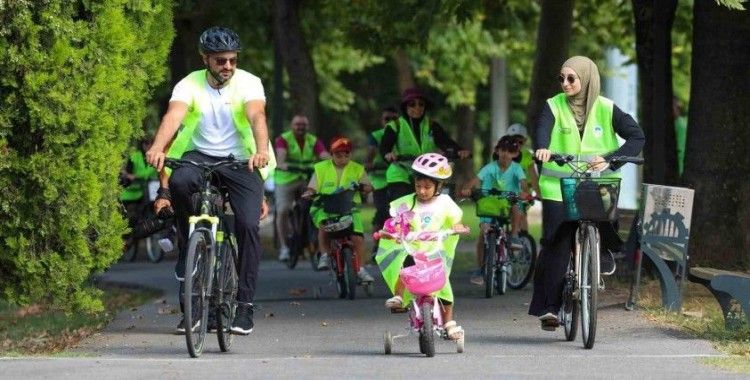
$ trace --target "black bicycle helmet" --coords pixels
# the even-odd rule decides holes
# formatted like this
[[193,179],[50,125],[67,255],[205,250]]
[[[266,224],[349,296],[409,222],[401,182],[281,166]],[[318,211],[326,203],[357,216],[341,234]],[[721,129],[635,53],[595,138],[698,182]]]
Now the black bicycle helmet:
[[241,45],[239,37],[233,30],[223,27],[211,27],[203,32],[199,38],[199,48],[202,54],[235,51],[241,51]]

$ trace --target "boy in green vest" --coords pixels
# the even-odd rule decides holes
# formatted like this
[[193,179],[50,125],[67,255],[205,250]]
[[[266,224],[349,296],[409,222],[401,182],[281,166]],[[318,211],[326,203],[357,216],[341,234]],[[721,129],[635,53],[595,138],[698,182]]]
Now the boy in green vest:
[[[340,191],[349,189],[355,185],[359,185],[359,189],[364,193],[370,192],[372,187],[363,165],[351,160],[352,143],[348,138],[342,137],[333,138],[330,149],[334,158],[315,163],[314,172],[309,183],[308,188],[303,197],[310,197],[313,193],[328,194],[333,194]],[[322,222],[329,217],[322,208],[314,207],[309,210],[315,226],[318,230],[318,238],[321,255],[318,267],[319,271],[330,268],[330,258],[328,254],[330,243],[327,232],[320,228]],[[363,226],[359,210],[355,207],[352,217],[353,229],[354,233],[351,237],[355,252],[358,256],[361,264],[367,261],[364,252]],[[374,281],[373,277],[362,266],[358,271],[358,276],[361,282],[370,282]],[[354,199],[355,206],[361,203],[361,198],[358,193]]]

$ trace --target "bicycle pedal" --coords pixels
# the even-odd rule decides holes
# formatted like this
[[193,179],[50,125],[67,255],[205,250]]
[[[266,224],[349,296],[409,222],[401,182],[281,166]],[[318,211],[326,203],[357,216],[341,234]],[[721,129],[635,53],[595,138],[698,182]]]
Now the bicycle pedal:
[[407,313],[409,309],[407,308],[391,308],[390,310],[391,314],[400,314]]

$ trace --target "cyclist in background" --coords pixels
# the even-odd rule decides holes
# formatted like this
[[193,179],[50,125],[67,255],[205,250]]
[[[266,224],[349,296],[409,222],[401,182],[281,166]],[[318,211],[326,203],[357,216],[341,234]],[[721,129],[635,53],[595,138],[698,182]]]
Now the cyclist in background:
[[[571,177],[572,169],[566,166],[559,166],[549,160],[552,153],[571,154],[582,160],[588,160],[590,169],[602,172],[602,176],[618,176],[608,169],[604,157],[617,156],[638,156],[645,142],[644,133],[631,116],[623,112],[609,99],[600,96],[600,79],[597,65],[587,57],[576,56],[567,60],[561,67],[559,79],[563,92],[547,100],[538,120],[535,145],[535,158],[543,163],[539,183],[543,205],[543,219],[542,248],[535,273],[533,294],[528,313],[539,318],[544,330],[553,331],[559,326],[558,314],[562,301],[563,281],[574,241],[577,222],[566,222],[559,178]],[[599,223],[604,247],[617,250],[622,243],[611,223]],[[614,260],[609,250],[602,249],[601,274],[614,271]],[[617,136],[626,140],[625,145],[619,146]]]
[[469,157],[470,152],[461,148],[455,141],[451,139],[441,125],[428,117],[427,112],[431,106],[430,102],[420,89],[411,88],[403,91],[401,105],[401,114],[398,119],[387,123],[379,148],[380,153],[386,161],[391,163],[386,173],[389,201],[394,200],[413,191],[412,177],[408,164],[395,163],[399,155],[415,157],[425,153],[431,153],[451,150],[457,152],[461,159]]
[[[529,140],[526,128],[522,124],[516,123],[508,127],[506,132],[506,136],[510,136],[515,139],[519,146],[519,155],[514,158],[514,161],[518,163],[524,171],[527,182],[534,195],[538,197],[540,193],[537,168],[535,164],[532,150],[526,148],[526,144]],[[525,231],[529,230],[526,210],[524,206],[521,218],[520,230]]]
[[[211,163],[226,159],[230,155],[237,159],[248,159],[248,166],[237,170],[227,167],[217,170],[213,175],[229,192],[229,201],[235,216],[234,226],[238,244],[238,274],[237,313],[231,327],[231,333],[246,335],[253,330],[253,306],[261,249],[259,234],[259,221],[262,215],[263,183],[276,164],[269,140],[265,114],[265,96],[262,84],[258,77],[237,67],[238,52],[242,49],[239,38],[235,31],[222,27],[213,27],[204,31],[199,38],[199,48],[205,68],[191,73],[175,85],[167,111],[162,120],[153,145],[146,155],[147,161],[161,171],[166,157]],[[200,169],[186,165],[174,171],[168,179],[168,187],[160,188],[156,208],[174,205],[180,250],[175,270],[178,281],[183,285],[188,234],[188,217],[193,211],[191,197],[203,185]],[[178,332],[183,332],[188,328],[195,329],[201,323],[208,323],[211,330],[216,319],[202,321],[196,316],[194,326],[184,326],[184,320],[178,326]],[[181,129],[165,154],[166,149],[181,124]]]
[[307,116],[297,114],[291,120],[291,130],[284,133],[277,137],[274,143],[277,160],[277,168],[274,173],[275,192],[274,193],[277,210],[277,218],[275,222],[279,238],[279,261],[289,260],[290,254],[286,239],[290,232],[290,226],[289,213],[293,205],[295,197],[300,195],[304,191],[309,179],[308,175],[302,172],[287,170],[291,164],[296,168],[312,170],[313,164],[319,160],[326,159],[330,156],[323,143],[315,135],[308,133],[309,123]]
[[[383,224],[388,217],[388,203],[386,170],[380,168],[386,166],[386,162],[380,154],[378,147],[381,141],[386,128],[387,123],[398,120],[398,113],[395,107],[390,106],[382,109],[380,118],[381,128],[376,130],[369,134],[368,139],[368,151],[365,166],[369,173],[369,177],[372,183],[373,189],[373,198],[375,209],[375,213],[372,222],[373,230],[377,231],[383,227]],[[373,254],[377,251],[378,243],[377,240],[373,246]]]
[[[120,199],[125,209],[129,226],[132,229],[141,217],[143,213],[144,197],[148,198],[148,180],[158,180],[158,174],[154,168],[146,164],[145,153],[149,148],[153,142],[153,138],[144,138],[139,143],[139,147],[129,154],[128,161],[121,171],[120,176],[120,183],[124,187],[120,195]],[[129,236],[125,236],[125,250],[127,250],[133,242]]]
[[[364,193],[371,191],[372,187],[365,171],[364,166],[350,159],[353,147],[351,141],[345,137],[335,137],[331,143],[330,150],[333,157],[315,164],[314,171],[303,197],[308,197],[315,193],[324,194],[331,194],[357,186]],[[313,206],[309,212],[318,231],[318,241],[321,254],[318,266],[319,270],[330,269],[331,261],[329,253],[330,243],[327,232],[320,228],[321,223],[330,217],[322,208]],[[354,208],[352,216],[353,235],[351,237],[355,252],[362,264],[366,262],[364,251],[363,226],[359,208]],[[358,276],[361,282],[371,282],[375,280],[362,265],[358,270]],[[357,193],[354,198],[354,204],[357,206],[361,204],[361,196]]]

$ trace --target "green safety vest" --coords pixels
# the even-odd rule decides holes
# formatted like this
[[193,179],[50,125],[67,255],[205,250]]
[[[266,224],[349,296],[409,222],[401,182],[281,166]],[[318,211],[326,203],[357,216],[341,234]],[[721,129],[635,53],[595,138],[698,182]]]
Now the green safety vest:
[[[403,263],[408,255],[400,243],[392,239],[383,239],[379,241],[377,254],[375,259],[381,271],[384,280],[391,291],[395,293],[395,289]],[[442,243],[442,247],[436,252],[444,257],[446,276],[450,275],[458,241],[458,235],[448,236]],[[415,215],[415,220],[410,221],[410,231],[434,231],[452,228],[445,218],[433,218],[423,230],[419,219],[419,215]],[[391,210],[398,210],[404,206],[408,209],[412,209],[415,201],[415,194],[409,194],[390,202]],[[452,302],[454,298],[449,279],[442,288],[434,294],[440,298]],[[404,303],[408,303],[414,296],[404,289]],[[437,244],[433,242],[419,242],[420,245]]]
[[[211,112],[211,106],[210,95],[207,91],[206,69],[192,72],[185,78],[192,87],[193,99],[188,106],[188,111],[182,123],[182,127],[167,153],[167,157],[179,159],[186,152],[194,148],[192,139],[197,130],[203,112]],[[245,101],[236,84],[231,80],[224,90],[229,91],[231,96],[232,117],[243,146],[248,150],[248,156],[255,154],[256,146],[250,122],[247,118],[245,112]],[[276,166],[274,151],[269,140],[268,145],[269,160],[267,167],[258,169],[262,178],[266,179]],[[243,70],[237,69],[238,72]]]
[[[555,123],[551,135],[551,141],[548,149],[554,153],[571,154],[575,156],[577,160],[587,161],[597,156],[603,156],[618,149],[619,145],[612,123],[613,109],[614,105],[612,101],[599,95],[590,111],[584,129],[583,136],[581,137],[572,112],[568,106],[565,93],[561,93],[547,100],[555,119]],[[568,165],[560,166],[551,161],[543,164],[539,179],[539,183],[542,198],[546,200],[562,201],[560,178],[569,177],[574,173]],[[608,169],[601,173],[602,177],[619,177],[620,174]]]
[[[320,194],[333,194],[340,190],[351,186],[358,183],[365,173],[364,166],[353,161],[349,161],[342,171],[340,178],[337,174],[336,168],[332,159],[328,159],[314,164],[314,171],[317,182],[317,186],[316,191]],[[315,222],[317,226],[321,220],[327,219],[330,216],[318,205],[314,203],[310,210],[310,214]],[[353,200],[355,204],[361,204],[361,197],[358,191],[354,196]],[[353,214],[356,215],[359,211],[354,209]]]
[[[287,142],[287,150],[286,163],[306,168],[309,167],[311,168],[315,161],[314,147],[317,140],[316,136],[306,133],[304,137],[304,145],[301,149],[292,131],[287,131],[280,136]],[[277,184],[287,184],[296,181],[306,179],[306,174],[278,169],[274,172],[274,182]]]
[[144,181],[153,178],[157,178],[157,171],[146,163],[144,154],[140,150],[136,150],[129,155],[129,159],[132,164],[132,174],[136,177],[135,181],[123,189],[120,196],[120,200],[125,202],[138,201],[142,199],[146,190]]
[[[397,134],[397,139],[394,149],[395,153],[400,155],[417,156],[426,153],[436,152],[437,150],[431,131],[429,118],[425,116],[419,126],[420,136],[420,143],[418,144],[412,128],[407,119],[402,116],[398,118],[398,125],[394,122],[390,122],[385,126],[394,130]],[[402,163],[393,163],[388,168],[386,174],[387,183],[393,183],[402,182],[411,183],[410,165]]]
[[[386,169],[377,169],[370,172],[369,175],[372,185],[375,190],[381,190],[387,186],[386,173]],[[371,135],[379,147],[380,144],[386,128],[382,128],[371,133]],[[374,158],[373,163],[376,167],[385,167],[386,163],[378,150]]]

